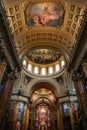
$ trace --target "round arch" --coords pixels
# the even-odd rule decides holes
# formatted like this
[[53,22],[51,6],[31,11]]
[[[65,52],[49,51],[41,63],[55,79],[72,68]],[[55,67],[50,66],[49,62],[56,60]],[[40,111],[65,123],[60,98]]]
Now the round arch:
[[26,89],[27,94],[31,97],[31,96],[33,92],[36,88],[35,86],[34,88],[35,84],[40,83],[44,83],[42,82],[50,84],[51,86],[51,88],[48,87],[48,89],[49,89],[54,92],[54,93],[56,97],[64,90],[64,86],[63,86],[60,84],[54,79],[49,78],[49,79],[44,78],[42,79],[43,78],[40,79],[36,78],[38,79],[34,79],[30,81]]

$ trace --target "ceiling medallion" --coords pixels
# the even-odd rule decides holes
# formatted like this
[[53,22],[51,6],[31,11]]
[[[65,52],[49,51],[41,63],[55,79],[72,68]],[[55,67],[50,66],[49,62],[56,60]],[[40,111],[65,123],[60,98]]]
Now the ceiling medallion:
[[31,4],[29,3],[26,8],[25,12],[25,16],[26,22],[29,26],[33,25],[42,26],[59,26],[63,23],[64,9],[61,3],[49,3],[46,2],[42,3],[36,3],[32,4],[31,2]]

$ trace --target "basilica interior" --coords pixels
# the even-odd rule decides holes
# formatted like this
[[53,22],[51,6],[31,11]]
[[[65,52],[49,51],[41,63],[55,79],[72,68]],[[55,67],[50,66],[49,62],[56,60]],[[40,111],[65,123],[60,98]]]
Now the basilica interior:
[[87,0],[0,0],[0,130],[78,130],[87,130]]

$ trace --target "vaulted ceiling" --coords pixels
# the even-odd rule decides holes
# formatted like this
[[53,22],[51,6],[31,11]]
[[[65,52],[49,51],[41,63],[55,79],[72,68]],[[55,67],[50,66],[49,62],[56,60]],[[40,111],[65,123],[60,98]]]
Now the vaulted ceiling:
[[[20,61],[21,59],[21,58],[29,52],[29,49],[36,48],[42,49],[45,48],[45,49],[50,48],[57,48],[65,57],[67,61],[67,63],[69,63],[73,56],[75,52],[76,48],[78,44],[79,36],[81,35],[82,31],[82,27],[84,26],[86,10],[87,6],[87,2],[86,0],[80,1],[82,0],[49,0],[43,2],[43,0],[3,0],[2,4],[4,9],[6,13],[6,16],[4,17],[6,21],[7,26],[9,27],[9,31],[11,38],[13,41],[13,48],[16,49],[16,52],[19,58]],[[60,24],[56,25],[55,23],[53,26],[43,25],[29,25],[27,22],[27,16],[26,12],[31,10],[32,11],[28,13],[34,12],[32,8],[39,8],[40,5],[43,10],[51,7],[53,3],[53,7],[56,2],[55,7],[57,7],[59,12],[58,16],[59,15],[60,15],[62,10],[62,15],[61,20],[59,19]],[[52,13],[52,11],[50,8],[50,12]],[[46,10],[44,12],[45,15]],[[41,4],[42,2],[43,6]],[[37,7],[36,5],[37,3]]]

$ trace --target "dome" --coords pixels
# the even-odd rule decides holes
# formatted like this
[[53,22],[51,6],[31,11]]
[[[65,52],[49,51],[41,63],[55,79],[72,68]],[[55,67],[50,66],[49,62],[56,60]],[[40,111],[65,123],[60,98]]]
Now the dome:
[[39,76],[43,77],[46,76],[50,77],[51,76],[60,74],[65,68],[66,64],[66,60],[62,53],[57,49],[51,48],[33,48],[29,50],[24,56],[22,60],[22,64],[24,69],[28,74],[32,74],[34,76]]

